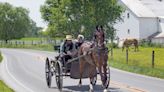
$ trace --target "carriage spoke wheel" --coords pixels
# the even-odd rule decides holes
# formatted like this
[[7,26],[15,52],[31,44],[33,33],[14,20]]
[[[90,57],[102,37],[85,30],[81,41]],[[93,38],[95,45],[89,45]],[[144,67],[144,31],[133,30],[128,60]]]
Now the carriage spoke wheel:
[[105,84],[102,86],[106,89],[107,89],[110,83],[110,69],[111,68],[107,67],[107,75],[106,73],[107,78]]
[[59,90],[62,91],[63,81],[62,68],[60,63],[58,63],[60,62],[56,63],[55,70],[56,68],[55,72],[56,78],[56,84]]
[[52,77],[50,63],[48,57],[46,60],[45,68],[46,78],[47,85],[50,89],[51,85],[51,79]]

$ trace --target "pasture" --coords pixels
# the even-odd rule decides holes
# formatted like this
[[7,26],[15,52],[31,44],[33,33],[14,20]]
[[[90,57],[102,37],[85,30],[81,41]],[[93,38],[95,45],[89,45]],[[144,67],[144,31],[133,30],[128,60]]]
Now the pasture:
[[[145,47],[147,48],[143,47],[139,47],[139,51],[138,52],[134,52],[134,49],[131,48],[129,52],[128,58],[129,56],[128,63],[127,65],[126,58],[126,52],[124,49],[123,53],[121,48],[119,49],[113,49],[113,60],[109,54],[109,61],[111,66],[128,71],[142,74],[153,76],[161,78],[164,78],[164,48],[159,48]],[[155,51],[154,64],[154,68],[152,68],[152,53],[153,49]]]
[[51,38],[53,39],[41,38],[21,38],[23,39],[15,40],[17,39],[13,40],[9,40],[8,43],[4,43],[6,42],[0,40],[0,48],[24,48],[29,49],[44,50],[53,51],[54,49],[54,45],[59,45],[63,40],[58,38],[56,39],[55,39]]
[[0,51],[0,63],[2,60],[2,56]]
[[[25,37],[18,40],[25,41],[34,41],[47,40],[47,38],[41,37]],[[63,40],[65,38],[61,38],[58,37],[54,38],[50,38],[53,40]]]

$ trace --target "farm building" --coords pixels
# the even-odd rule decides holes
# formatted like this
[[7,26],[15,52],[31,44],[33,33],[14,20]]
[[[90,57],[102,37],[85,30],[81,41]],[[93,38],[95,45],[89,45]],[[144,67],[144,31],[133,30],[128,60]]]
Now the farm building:
[[118,0],[118,3],[122,5],[124,7],[125,11],[122,15],[123,21],[119,22],[115,25],[116,30],[117,28],[116,35],[119,39],[120,43],[126,39],[127,38],[135,38],[139,40],[146,39],[151,39],[151,41],[155,43],[159,43],[164,44],[164,8],[164,1],[160,0]]

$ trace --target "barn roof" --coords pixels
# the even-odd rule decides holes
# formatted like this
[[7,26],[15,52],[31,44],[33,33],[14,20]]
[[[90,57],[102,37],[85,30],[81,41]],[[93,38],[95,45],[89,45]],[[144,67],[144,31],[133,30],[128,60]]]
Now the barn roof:
[[[164,11],[163,13],[164,9],[164,0],[137,0],[139,1],[146,7],[150,9],[156,16],[164,16]],[[133,1],[135,0],[130,0]]]
[[143,3],[138,0],[120,0],[125,6],[126,4],[126,7],[130,9],[136,16],[141,17],[156,17],[156,16],[151,10],[146,7],[145,6]]

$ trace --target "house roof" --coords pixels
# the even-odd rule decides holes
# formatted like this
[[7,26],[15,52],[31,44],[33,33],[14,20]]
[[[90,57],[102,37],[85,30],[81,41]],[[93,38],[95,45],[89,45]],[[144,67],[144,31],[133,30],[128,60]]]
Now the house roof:
[[138,17],[156,17],[156,16],[151,10],[144,6],[144,4],[138,0],[120,0],[123,4],[127,6],[127,8],[128,8]]

